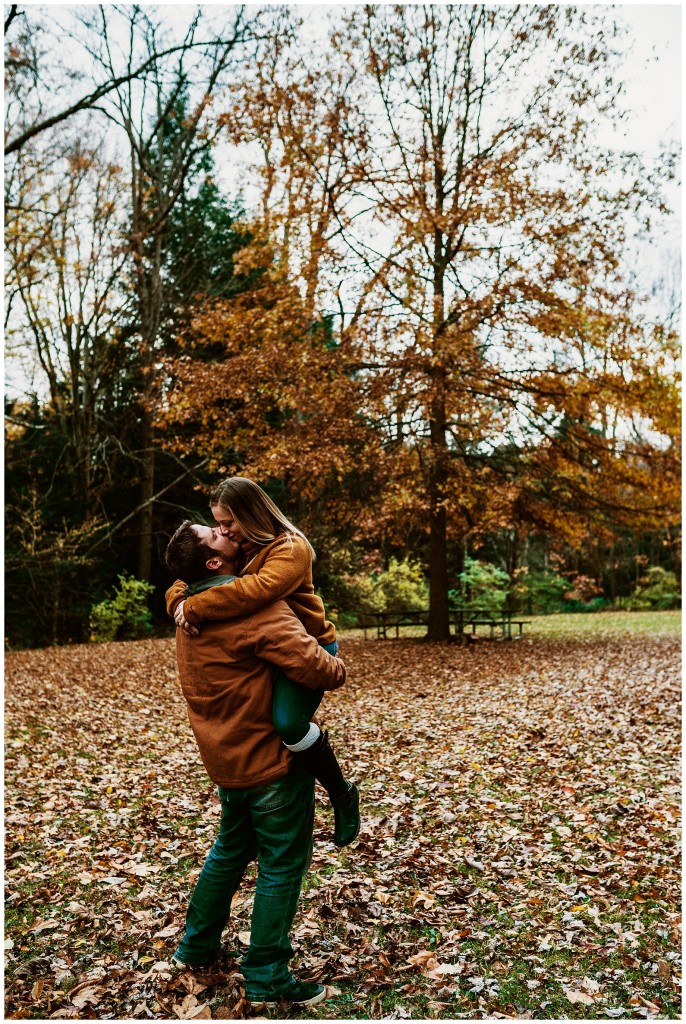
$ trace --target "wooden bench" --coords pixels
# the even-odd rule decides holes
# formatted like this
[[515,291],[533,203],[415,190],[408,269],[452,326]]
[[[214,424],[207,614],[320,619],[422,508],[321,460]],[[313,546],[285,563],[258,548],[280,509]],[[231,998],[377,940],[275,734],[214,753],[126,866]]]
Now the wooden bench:
[[[471,626],[471,636],[476,638],[477,626],[488,626],[490,631],[490,639],[494,639],[496,629],[500,632],[500,639],[519,639],[523,634],[523,626],[529,624],[530,620],[514,619],[512,612],[506,611],[492,614],[489,610],[453,609],[450,613],[450,621],[456,636],[462,638]],[[377,639],[387,639],[389,629],[395,629],[395,637],[399,638],[399,627],[404,626],[428,625],[428,611],[416,610],[398,610],[400,611],[367,613],[359,617],[367,640],[367,629],[375,629]],[[518,627],[517,635],[513,637],[513,627]]]
[[[455,613],[459,620],[455,623],[456,629],[461,635],[465,634],[467,628],[471,626],[471,636],[475,638],[478,626],[488,626],[490,631],[490,639],[494,639],[495,631],[500,630],[500,639],[520,639],[523,634],[523,626],[530,623],[530,620],[514,619],[512,612],[504,611],[497,613],[481,610],[460,609]],[[512,626],[518,627],[518,634],[513,638]]]
[[377,638],[387,639],[387,630],[395,628],[395,638],[399,638],[399,627],[405,625],[428,625],[428,611],[403,610],[395,612],[388,612],[366,613],[360,616],[365,638],[367,640],[367,628],[375,628]]

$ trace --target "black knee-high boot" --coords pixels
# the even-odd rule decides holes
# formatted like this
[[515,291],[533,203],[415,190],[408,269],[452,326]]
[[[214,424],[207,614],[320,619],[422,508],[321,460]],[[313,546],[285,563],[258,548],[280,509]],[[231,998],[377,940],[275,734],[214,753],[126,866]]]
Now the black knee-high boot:
[[334,810],[335,822],[334,843],[340,847],[348,845],[354,841],[360,831],[359,792],[355,784],[346,782],[334,752],[329,743],[328,732],[324,730],[312,746],[303,751],[293,753],[299,763],[305,767],[320,783],[327,791]]

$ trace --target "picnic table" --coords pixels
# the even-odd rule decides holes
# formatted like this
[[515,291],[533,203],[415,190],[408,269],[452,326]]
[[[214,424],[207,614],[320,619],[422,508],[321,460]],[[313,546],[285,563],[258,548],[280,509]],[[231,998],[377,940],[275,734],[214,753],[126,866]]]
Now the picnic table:
[[[531,620],[514,619],[514,612],[505,609],[494,612],[483,609],[478,610],[468,609],[457,609],[452,613],[455,617],[455,630],[462,636],[470,626],[474,637],[478,626],[488,626],[490,630],[490,638],[493,639],[495,632],[499,630],[501,639],[516,639],[521,637],[523,633],[523,626]],[[513,626],[518,627],[518,633],[513,637]]]
[[[523,633],[523,626],[530,621],[514,617],[515,612],[504,610],[494,612],[486,609],[450,609],[450,621],[456,636],[462,639],[471,628],[471,636],[476,637],[478,627],[488,627],[491,640],[497,635],[499,639],[519,639]],[[395,638],[399,637],[399,627],[406,625],[428,625],[428,612],[420,610],[398,610],[392,611],[367,613],[362,617],[365,639],[367,638],[367,628],[376,629],[377,638],[387,639],[389,630],[395,630]],[[513,636],[513,626],[518,630]]]

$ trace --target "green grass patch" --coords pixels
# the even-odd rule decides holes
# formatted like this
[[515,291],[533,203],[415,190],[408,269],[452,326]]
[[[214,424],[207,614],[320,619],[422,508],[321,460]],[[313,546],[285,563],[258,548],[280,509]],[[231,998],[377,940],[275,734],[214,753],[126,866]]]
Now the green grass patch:
[[[522,614],[513,616],[525,620],[523,638],[565,639],[570,638],[608,638],[626,635],[681,635],[681,611],[660,611],[650,612],[606,611],[585,614],[566,613],[534,616]],[[399,631],[400,638],[423,638],[426,634],[426,626],[400,626]],[[365,637],[362,629],[337,630],[340,638],[360,639]],[[482,626],[477,634],[480,639],[488,638],[488,630]],[[375,628],[367,630],[367,639],[376,640]]]

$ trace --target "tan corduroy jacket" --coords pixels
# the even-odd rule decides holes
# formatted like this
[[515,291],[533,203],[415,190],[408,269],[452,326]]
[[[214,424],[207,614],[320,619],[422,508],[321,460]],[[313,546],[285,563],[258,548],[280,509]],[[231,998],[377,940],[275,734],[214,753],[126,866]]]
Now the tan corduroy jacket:
[[272,683],[278,666],[292,680],[311,689],[333,690],[343,685],[346,677],[345,665],[341,660],[328,654],[307,631],[285,601],[279,600],[260,608],[255,613],[219,622],[205,623],[198,637],[190,637],[181,629],[176,630],[177,660],[182,689],[187,702],[189,719],[207,772],[214,783],[226,788],[247,788],[265,784],[288,773],[292,757],[274,730],[272,722]]
[[[335,641],[335,625],[326,619],[323,602],[315,593],[312,578],[312,560],[309,548],[299,536],[281,535],[268,545],[259,548],[234,582],[215,587],[186,599],[184,613],[186,620],[197,627],[202,623],[225,620],[235,616],[248,614],[279,598],[284,598],[303,624],[309,634],[325,645]],[[185,583],[177,580],[166,593],[167,609],[172,616],[179,601],[185,599]]]

